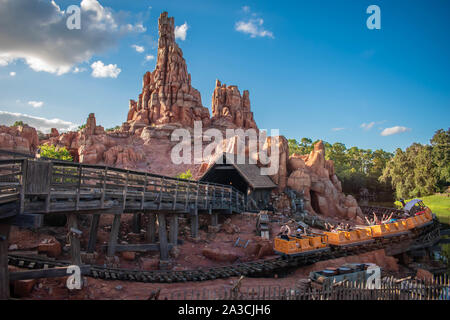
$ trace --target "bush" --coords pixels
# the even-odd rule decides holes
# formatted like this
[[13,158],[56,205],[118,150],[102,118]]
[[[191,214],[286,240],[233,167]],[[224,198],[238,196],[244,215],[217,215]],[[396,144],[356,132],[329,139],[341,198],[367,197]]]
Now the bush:
[[193,176],[189,168],[187,171],[176,176],[176,178],[183,179],[192,180],[193,178]]
[[108,131],[106,132],[111,131],[112,131],[120,129],[120,126],[119,125],[112,128],[109,128],[104,131]]
[[15,127],[20,126],[24,126],[28,124],[26,124],[22,121],[15,121],[13,125],[11,126]]
[[58,148],[56,146],[52,145],[41,145],[40,148],[40,156],[43,157],[53,159],[71,161],[73,160],[72,156],[71,156],[69,151],[64,147]]

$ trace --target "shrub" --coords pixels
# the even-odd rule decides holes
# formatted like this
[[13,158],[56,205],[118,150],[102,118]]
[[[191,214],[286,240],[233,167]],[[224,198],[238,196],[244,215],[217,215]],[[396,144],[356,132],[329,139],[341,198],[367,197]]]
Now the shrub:
[[73,159],[69,152],[65,147],[57,148],[56,146],[52,145],[41,145],[40,148],[40,156],[42,157],[61,160],[72,161]]

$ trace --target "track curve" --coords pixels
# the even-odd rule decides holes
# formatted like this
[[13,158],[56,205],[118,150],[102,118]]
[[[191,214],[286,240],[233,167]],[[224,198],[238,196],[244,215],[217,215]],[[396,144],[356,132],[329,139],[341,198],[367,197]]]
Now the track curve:
[[[249,262],[241,263],[225,266],[194,270],[172,271],[159,270],[149,271],[126,269],[112,268],[96,265],[91,265],[90,273],[87,276],[100,279],[109,280],[116,280],[131,281],[153,283],[167,283],[223,279],[235,276],[260,277],[267,277],[279,273],[287,272],[295,268],[315,263],[316,262],[348,256],[385,248],[391,245],[405,241],[412,241],[411,248],[425,247],[430,246],[438,242],[440,237],[439,228],[439,222],[433,219],[433,223],[421,229],[415,230],[411,235],[403,235],[386,239],[377,239],[374,243],[350,247],[342,248],[333,247],[329,252],[312,252],[308,255],[293,257],[283,256]],[[63,261],[48,260],[41,258],[10,254],[8,257],[8,263],[13,266],[30,269],[40,269],[69,266],[72,263]]]

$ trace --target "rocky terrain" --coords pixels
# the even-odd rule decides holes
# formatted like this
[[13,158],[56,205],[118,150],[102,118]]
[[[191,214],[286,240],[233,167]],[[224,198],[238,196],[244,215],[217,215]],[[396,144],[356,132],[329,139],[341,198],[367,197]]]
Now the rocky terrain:
[[[246,90],[241,94],[237,86],[228,86],[217,80],[215,89],[212,95],[212,117],[203,105],[199,91],[192,87],[191,79],[183,53],[175,41],[174,28],[174,20],[165,12],[159,16],[159,36],[157,62],[154,71],[144,73],[142,90],[137,100],[130,100],[129,110],[127,120],[118,129],[107,131],[96,123],[95,114],[90,114],[83,129],[59,134],[55,129],[40,141],[35,129],[27,126],[19,127],[10,127],[0,126],[0,148],[14,151],[35,152],[40,144],[48,144],[67,148],[77,162],[91,164],[100,164],[173,176],[189,170],[198,178],[214,163],[215,158],[204,159],[204,164],[190,164],[176,165],[169,161],[172,148],[178,143],[170,140],[171,133],[178,128],[185,128],[191,131],[195,121],[201,121],[204,130],[214,128],[224,132],[228,128],[258,129],[251,110],[249,91]],[[284,193],[286,187],[304,194],[306,201],[306,209],[311,213],[335,218],[361,221],[361,211],[354,197],[343,193],[340,181],[335,174],[333,162],[325,159],[325,151],[322,142],[317,143],[310,155],[289,155],[288,139],[281,137],[266,137],[263,148],[270,158],[272,144],[277,143],[279,151],[279,169],[271,178],[279,186],[275,192],[279,196],[276,205],[279,210],[290,210],[289,198]],[[238,137],[223,140],[223,148],[226,152],[237,153],[236,145]],[[260,160],[258,154],[251,154],[247,147],[245,156]]]

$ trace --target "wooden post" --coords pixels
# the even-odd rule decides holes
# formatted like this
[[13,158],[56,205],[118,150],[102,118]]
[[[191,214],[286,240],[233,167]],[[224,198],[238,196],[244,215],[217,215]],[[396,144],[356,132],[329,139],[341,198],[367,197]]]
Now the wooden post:
[[102,188],[102,192],[100,202],[100,206],[103,210],[104,207],[104,205],[106,194],[106,184],[107,172],[108,168],[106,166],[103,173]]
[[115,214],[111,230],[110,235],[107,252],[107,256],[111,257],[114,256],[118,238],[120,225],[121,214]]
[[26,184],[27,168],[28,160],[24,160],[22,161],[21,174],[22,172],[20,191],[20,214],[23,214],[25,209],[25,199],[26,187],[25,189]]
[[191,237],[193,238],[197,238],[198,236],[199,221],[198,218],[198,209],[196,208],[191,211]]
[[126,176],[126,180],[123,192],[123,208],[121,209],[125,210],[127,198],[128,186],[129,175],[129,171],[127,171]]
[[87,251],[89,253],[93,253],[95,250],[95,246],[97,238],[98,227],[99,227],[100,214],[93,214],[92,217],[90,228],[89,239]]
[[211,217],[211,225],[213,226],[217,226],[218,224],[218,213],[216,212],[212,212]]
[[160,254],[160,260],[168,260],[169,255],[168,244],[167,236],[166,223],[166,218],[165,213],[158,213],[159,233]]
[[132,225],[132,229],[133,233],[139,234],[141,229],[141,214],[139,213],[135,213],[133,214]]
[[8,242],[10,230],[10,225],[6,224],[4,222],[0,224],[0,300],[5,300],[9,299],[9,284],[8,263]]
[[[81,163],[78,167],[79,172],[78,173],[78,179],[76,193],[76,211],[80,210],[79,209],[80,197],[81,188],[82,172],[82,168]],[[50,199],[50,193],[48,196],[48,199]],[[47,210],[46,212],[48,212]],[[50,188],[49,189],[50,191]]]
[[80,240],[76,233],[72,232],[71,228],[77,229],[78,231],[78,222],[77,215],[74,213],[70,213],[68,214],[67,215],[67,220],[69,236],[70,245],[71,259],[72,263],[76,265],[81,265],[82,263],[81,259],[80,246]]
[[177,245],[178,237],[178,215],[176,214],[172,214],[170,217],[170,223],[169,238],[169,242],[176,246]]
[[141,204],[140,209],[143,210],[144,210],[145,197],[145,193],[147,188],[147,173],[145,173],[144,182],[143,188],[141,196]]
[[156,241],[156,214],[152,213],[151,212],[148,216],[149,219],[147,227],[147,235],[146,233],[147,241],[149,241],[151,243],[155,243]]

